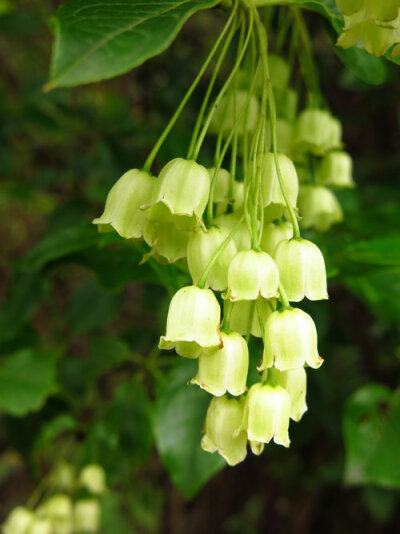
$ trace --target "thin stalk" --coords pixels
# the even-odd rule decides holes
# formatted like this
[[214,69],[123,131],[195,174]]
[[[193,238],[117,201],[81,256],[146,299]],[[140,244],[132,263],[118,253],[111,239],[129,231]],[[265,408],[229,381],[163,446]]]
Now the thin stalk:
[[202,129],[200,133],[197,141],[192,155],[193,159],[197,159],[200,150],[209,126],[215,111],[226,92],[238,70],[248,46],[250,38],[252,34],[254,18],[252,11],[249,16],[249,22],[248,31],[244,42],[243,47],[239,54],[239,56],[236,60],[232,70],[225,83],[216,98],[213,105],[210,110],[206,118]]
[[218,49],[224,37],[236,15],[236,9],[235,7],[230,16],[221,33],[202,66],[198,74],[172,117],[144,163],[143,168],[144,171],[149,172],[152,164],[159,150],[181,113],[207,68],[212,58]]
[[279,282],[278,289],[280,296],[280,300],[282,304],[283,309],[290,309],[291,307],[285,290],[281,282],[280,284]]

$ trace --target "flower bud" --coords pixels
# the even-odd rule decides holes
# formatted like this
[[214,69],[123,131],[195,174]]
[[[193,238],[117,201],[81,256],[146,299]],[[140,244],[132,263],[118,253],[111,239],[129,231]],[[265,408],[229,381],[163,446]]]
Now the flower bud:
[[[249,250],[251,247],[251,237],[249,233],[248,228],[244,220],[233,236],[233,240],[235,243],[238,251],[245,250]],[[220,228],[229,230],[229,234],[237,224],[239,220],[239,216],[235,213],[230,213],[217,216],[214,220],[214,223]]]
[[298,116],[295,127],[294,134],[294,144],[296,153],[309,152],[320,156],[325,154],[329,150],[341,147],[341,139],[342,131],[340,122],[327,111],[318,109],[306,109]]
[[223,396],[228,391],[231,395],[238,396],[245,392],[249,362],[249,357],[247,344],[241,335],[235,332],[226,333],[222,332],[221,337],[223,347],[215,351],[204,351],[200,353],[199,360],[198,374],[190,381],[190,384],[197,384],[203,389],[217,397]]
[[352,159],[350,155],[343,151],[335,151],[326,155],[322,160],[319,172],[319,176],[321,183],[339,188],[354,187],[355,185],[352,178]]
[[269,254],[261,251],[248,250],[239,252],[233,259],[229,267],[228,276],[228,297],[231,301],[242,300],[254,300],[261,296],[267,299],[275,297],[278,295],[279,274],[277,266]]
[[3,525],[3,530],[4,534],[26,534],[30,526],[33,523],[35,516],[33,512],[27,508],[22,506],[18,506],[11,511]]
[[42,518],[35,518],[30,526],[26,532],[26,534],[53,534],[53,524],[51,520],[50,519]]
[[[275,443],[288,447],[290,443],[288,432],[290,408],[290,398],[288,394],[281,386],[258,383],[251,386],[247,396],[246,402],[245,415],[240,428],[246,428],[248,439],[254,442],[269,443],[272,438]],[[257,453],[260,447],[254,445],[254,448]]]
[[300,302],[305,296],[310,300],[319,300],[328,298],[325,264],[323,256],[319,248],[313,242],[300,238],[293,238],[289,240],[284,240],[279,243],[275,249],[274,254],[274,258],[279,270],[280,280],[287,294],[289,301]]
[[[262,183],[262,196],[264,207],[272,203],[286,206],[285,201],[282,194],[279,182],[273,152],[263,154],[261,163]],[[278,160],[283,183],[289,202],[291,206],[296,206],[298,191],[298,179],[295,167],[292,161],[284,153],[278,153]]]
[[213,398],[208,408],[205,425],[205,434],[202,439],[201,444],[202,448],[207,451],[212,453],[217,451],[226,461],[231,466],[236,465],[244,460],[247,454],[247,440],[246,431],[236,432],[242,421],[245,402],[243,396],[238,399],[224,396]]
[[173,223],[159,223],[149,219],[144,229],[144,239],[148,245],[152,247],[152,253],[166,259],[168,263],[173,263],[186,256],[188,243],[192,233],[184,230],[179,230]]
[[[243,114],[237,129],[237,134],[242,135],[246,132],[251,132],[255,130],[259,117],[259,104],[257,98],[253,95],[249,95],[247,91],[243,90],[239,90],[223,97],[216,108],[210,124],[209,133],[218,134],[222,129],[225,136],[229,134],[235,126],[235,123],[241,113]],[[242,109],[247,106],[247,110]]]
[[97,224],[99,231],[106,232],[114,230],[121,236],[125,238],[139,238],[142,236],[145,223],[147,219],[147,213],[139,208],[151,201],[153,190],[156,182],[155,178],[146,172],[134,169],[125,173],[114,185],[111,189],[107,197],[104,212],[100,217],[93,220],[93,224]]
[[53,526],[53,530],[54,534],[72,534],[73,530],[73,517],[72,502],[69,496],[62,494],[56,494],[43,503],[38,510],[38,514],[39,516],[50,520]]
[[302,217],[301,222],[301,226],[306,229],[309,228],[314,228],[318,231],[323,232],[330,230],[331,226],[343,220],[343,213],[340,205],[336,197],[332,191],[322,186],[307,185],[300,188],[299,201],[299,212]]
[[[212,227],[207,231],[200,229],[191,236],[188,242],[187,251],[187,258],[189,269],[194,284],[198,283],[206,268],[220,246],[228,236],[230,232],[229,229]],[[233,238],[222,251],[213,265],[207,278],[207,286],[218,291],[223,291],[227,288],[228,268],[233,258],[237,253],[237,249]]]
[[100,527],[101,512],[99,504],[96,499],[81,499],[76,502],[74,506],[74,523],[75,531],[80,532],[95,532],[99,531]]
[[104,469],[100,465],[96,464],[87,464],[81,471],[79,479],[81,485],[85,487],[90,493],[97,494],[101,494],[107,491],[106,483],[106,479]]
[[[181,217],[184,223],[188,222],[194,227],[201,218],[208,201],[210,186],[210,178],[206,168],[192,160],[187,160],[180,158],[175,158],[164,166],[156,182],[150,206],[158,206],[163,203],[178,222]],[[164,222],[162,216],[159,221]]]
[[[220,306],[213,292],[209,289],[201,289],[195,286],[188,286],[180,289],[174,296],[171,301],[168,312],[166,334],[160,338],[159,349],[170,350],[176,346],[176,350],[181,356],[192,357],[196,352],[196,347],[207,349],[216,349],[222,347],[219,328],[220,324]],[[191,356],[186,356],[186,349],[186,348]],[[178,352],[178,348],[183,349]]]
[[297,422],[301,419],[302,415],[307,411],[306,397],[307,387],[307,380],[306,371],[303,367],[286,371],[280,371],[273,367],[268,370],[268,377],[271,376],[275,383],[279,385],[285,389],[289,395],[291,401],[290,418]]
[[323,359],[318,355],[316,327],[311,317],[305,312],[297,308],[290,308],[273,312],[266,321],[264,327],[264,335],[263,340],[264,344],[263,359],[261,365],[257,368],[260,371],[270,368],[274,365],[278,370],[283,371],[300,368],[306,363],[311,367],[316,369],[321,366]]
[[291,239],[293,236],[293,225],[289,222],[279,222],[278,224],[272,223],[269,224],[264,227],[263,233],[260,245],[261,249],[271,255],[273,254],[276,247],[281,241]]
[[267,300],[259,296],[257,300],[245,300],[237,301],[232,304],[232,310],[230,320],[230,328],[242,335],[247,335],[249,331],[254,337],[262,338],[264,325],[267,318],[276,308],[276,304],[275,300]]

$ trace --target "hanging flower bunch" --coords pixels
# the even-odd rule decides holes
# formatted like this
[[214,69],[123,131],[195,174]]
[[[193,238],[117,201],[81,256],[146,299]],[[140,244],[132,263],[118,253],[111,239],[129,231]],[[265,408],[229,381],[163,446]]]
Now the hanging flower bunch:
[[[199,369],[190,382],[213,395],[207,414],[201,444],[204,450],[221,454],[231,466],[243,461],[247,453],[247,442],[253,454],[260,454],[269,441],[288,447],[290,442],[288,430],[290,420],[299,421],[306,410],[307,371],[320,368],[323,361],[317,349],[317,331],[312,317],[295,305],[305,299],[314,301],[328,298],[324,257],[317,245],[301,236],[300,227],[325,231],[344,217],[332,188],[353,187],[351,157],[343,151],[340,123],[322,103],[306,28],[299,12],[293,8],[277,40],[275,54],[269,54],[266,28],[252,0],[232,3],[230,17],[202,69],[141,170],[130,170],[118,180],[109,193],[103,214],[93,221],[101,232],[114,230],[125,239],[143,239],[149,247],[149,255],[162,264],[180,261],[187,266],[193,284],[179,289],[170,301],[165,334],[160,338],[159,349],[174,350],[180,357],[197,359]],[[180,155],[165,165],[156,178],[150,171],[158,150],[211,61],[216,56],[215,66],[196,121],[186,157]],[[249,352],[248,345],[251,335],[263,341],[258,368],[259,381],[248,388]],[[235,46],[236,50],[234,65],[218,93],[214,90],[219,72],[228,50]],[[214,164],[208,168],[198,162],[206,135],[216,142]],[[299,93],[290,87],[296,71],[305,85],[304,109],[298,114]],[[291,44],[287,60],[282,55],[282,44],[291,31]],[[293,68],[297,48],[301,50],[298,70]]]

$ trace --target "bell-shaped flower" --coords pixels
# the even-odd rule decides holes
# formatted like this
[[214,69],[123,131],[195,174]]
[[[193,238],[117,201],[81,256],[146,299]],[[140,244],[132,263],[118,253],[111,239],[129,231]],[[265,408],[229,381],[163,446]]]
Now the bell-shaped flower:
[[100,531],[101,512],[99,503],[97,499],[88,498],[86,499],[81,499],[76,501],[74,505],[74,527],[77,532],[94,533]]
[[169,350],[175,348],[180,355],[193,358],[199,355],[199,349],[216,349],[221,347],[220,326],[220,306],[213,292],[209,289],[202,289],[195,286],[187,286],[178,290],[172,299],[169,308],[167,319],[166,335],[160,338],[159,349]]
[[[289,448],[290,441],[288,433],[290,412],[290,398],[287,392],[281,386],[259,383],[252,385],[247,395],[243,420],[239,430],[246,429],[249,442],[269,443],[272,439],[276,443]],[[255,446],[256,451],[260,448]]]
[[[206,268],[218,249],[228,236],[230,232],[227,228],[212,227],[207,232],[200,228],[190,237],[187,247],[187,258],[189,270],[194,284],[198,283]],[[232,260],[237,253],[237,249],[233,238],[219,254],[208,275],[206,286],[218,291],[222,291],[226,289],[228,281],[228,269]]]
[[225,396],[213,398],[208,408],[205,425],[205,434],[202,439],[201,444],[203,450],[212,453],[216,451],[225,459],[228,464],[232,466],[236,465],[244,460],[247,454],[247,438],[246,431],[236,432],[241,423],[243,416],[245,402],[243,397],[237,398],[229,398]]
[[279,271],[280,280],[287,294],[289,301],[298,302],[305,297],[311,300],[328,299],[326,272],[324,258],[319,248],[311,241],[300,238],[293,238],[289,240],[284,240],[279,243],[275,249],[273,256]]
[[249,333],[255,337],[262,338],[264,325],[267,318],[276,308],[276,301],[273,299],[267,300],[262,297],[259,297],[255,300],[242,300],[232,303],[232,309],[230,319],[230,325],[231,329],[243,335],[247,335]]
[[236,181],[233,184],[233,209],[235,213],[242,213],[244,204],[245,197],[244,182],[240,182]]
[[281,241],[291,239],[293,236],[293,225],[289,222],[282,222],[274,223],[270,223],[264,226],[262,237],[260,244],[260,248],[264,251],[273,256],[274,251],[276,247]]
[[275,383],[283,387],[289,395],[291,401],[290,418],[297,422],[298,422],[307,410],[306,398],[307,386],[307,378],[306,371],[303,366],[301,368],[284,371],[280,371],[273,367],[268,370],[268,378],[270,375]]
[[188,243],[192,233],[188,231],[178,229],[173,223],[159,223],[153,220],[149,220],[146,225],[144,231],[144,239],[149,246],[153,248],[150,254],[159,257],[165,258],[167,263],[173,263],[181,259],[186,257]]
[[205,351],[201,352],[198,360],[198,370],[197,374],[190,382],[190,384],[197,384],[203,389],[217,397],[223,396],[228,391],[231,395],[238,396],[245,392],[249,362],[249,356],[247,344],[241,335],[235,332],[226,333],[222,332],[221,337],[223,347],[215,351]]
[[258,370],[262,371],[270,368],[274,365],[278,370],[283,371],[300,368],[306,364],[315,369],[320,367],[324,360],[318,355],[317,340],[317,332],[313,319],[305,312],[297,308],[290,308],[273,312],[268,318],[264,326],[264,335],[263,339],[264,345],[263,358]]
[[287,86],[289,81],[290,73],[290,67],[288,63],[285,59],[280,56],[273,54],[269,54],[268,59],[269,75],[273,89],[277,91],[283,91]]
[[281,204],[269,204],[268,206],[264,208],[264,225],[266,225],[274,221],[281,219],[284,214],[285,210],[284,206]]
[[306,229],[309,228],[314,228],[318,231],[323,232],[327,231],[335,224],[343,221],[343,213],[339,202],[333,192],[329,189],[323,186],[305,185],[300,188],[299,200],[298,205],[301,218],[301,226]]
[[[244,220],[233,236],[233,240],[235,243],[238,251],[251,249],[251,237],[247,225]],[[232,231],[235,226],[236,227],[240,217],[237,213],[230,213],[228,214],[219,215],[214,219],[214,223],[220,228],[225,229]]]
[[54,534],[72,534],[73,530],[73,507],[71,498],[67,495],[63,494],[56,494],[41,504],[37,511],[39,517],[51,520]]
[[51,477],[51,482],[54,487],[61,490],[72,491],[76,483],[76,475],[75,468],[70,464],[62,460],[56,467]]
[[352,176],[352,158],[347,152],[341,151],[333,151],[323,157],[319,170],[318,176],[321,183],[327,185],[338,188],[351,188],[355,186]]
[[146,172],[134,169],[125,173],[113,186],[107,196],[104,212],[100,217],[93,220],[93,224],[97,224],[100,232],[106,232],[114,230],[120,235],[125,238],[139,238],[142,236],[144,227],[147,219],[147,213],[139,208],[143,205],[148,204],[151,200],[156,179]]
[[32,523],[27,530],[24,531],[25,534],[54,534],[53,523],[50,519],[46,518],[35,517],[34,521]]
[[293,141],[295,150],[297,154],[307,152],[320,156],[324,155],[329,150],[341,147],[341,142],[342,130],[340,122],[327,111],[319,109],[305,109],[298,117],[296,122]]
[[[380,20],[372,17],[363,10],[348,16],[344,16],[345,25],[337,41],[336,45],[344,48],[348,48],[360,41],[365,49],[371,54],[378,56],[382,55],[394,44],[400,41],[400,12],[393,20]],[[374,2],[377,4],[387,4],[387,2]],[[371,15],[380,15],[377,11]]]
[[[261,161],[261,182],[263,203],[265,207],[271,204],[277,204],[286,206],[278,178],[274,155],[272,152],[263,154]],[[284,153],[279,153],[277,157],[284,188],[290,205],[296,207],[298,192],[298,179],[296,169],[292,161]]]
[[90,493],[95,494],[100,494],[105,493],[107,489],[106,482],[106,477],[105,472],[102,466],[97,464],[88,464],[81,470],[79,478],[80,485],[86,488]]
[[274,261],[268,253],[261,251],[248,250],[239,252],[233,259],[229,267],[228,274],[228,292],[227,296],[231,301],[244,300],[255,300],[260,296],[267,299],[276,297],[278,293],[279,275],[278,269]]
[[[249,95],[248,91],[244,90],[238,90],[233,93],[228,94],[223,97],[216,108],[210,124],[209,131],[211,133],[217,134],[222,130],[224,135],[227,136],[235,126],[235,123],[241,114],[240,122],[237,128],[237,134],[242,135],[246,132],[250,132],[254,131],[258,123],[259,117],[259,106],[258,99],[253,95]],[[247,110],[245,109],[247,105]]]
[[165,165],[161,171],[156,183],[153,193],[151,203],[146,207],[154,207],[152,216],[153,220],[157,220],[160,222],[165,222],[165,210],[162,205],[166,206],[173,218],[175,225],[184,224],[185,229],[188,229],[188,224],[194,229],[201,218],[208,201],[210,186],[210,178],[207,169],[193,160],[187,160],[180,158],[175,158]]
[[29,528],[35,520],[35,516],[33,512],[29,509],[22,506],[18,506],[12,510],[6,519],[2,527],[4,534],[23,534],[27,533]]

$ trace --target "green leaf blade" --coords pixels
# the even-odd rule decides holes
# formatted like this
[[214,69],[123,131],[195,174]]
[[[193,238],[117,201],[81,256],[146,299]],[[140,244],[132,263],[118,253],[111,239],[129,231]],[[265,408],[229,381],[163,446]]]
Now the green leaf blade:
[[215,6],[220,0],[174,0],[170,1],[160,0],[120,0],[117,4],[111,0],[106,0],[100,4],[97,0],[71,0],[60,8],[52,22],[53,30],[56,36],[52,60],[50,80],[46,88],[69,87],[110,78],[122,74],[139,65],[151,57],[161,52],[169,46],[188,17],[199,10]]

